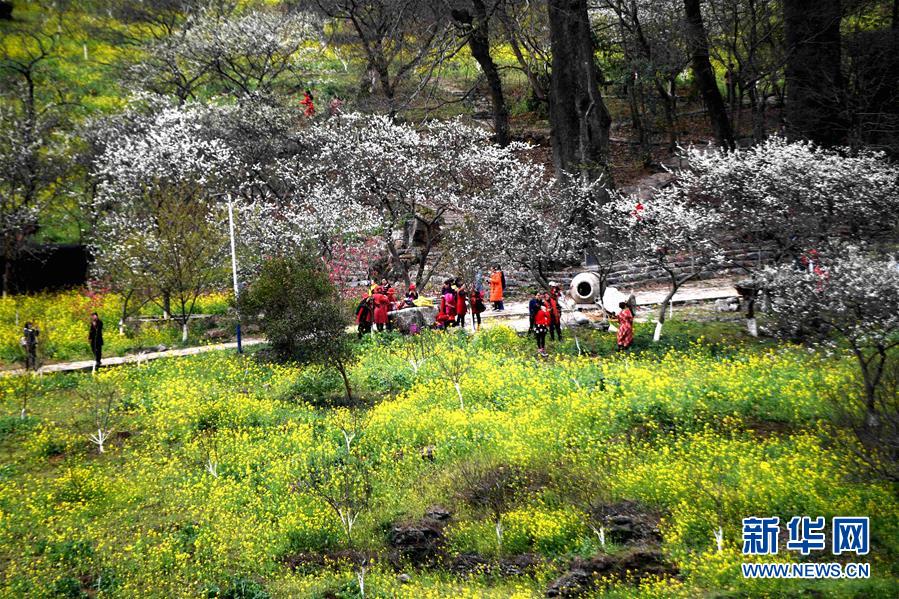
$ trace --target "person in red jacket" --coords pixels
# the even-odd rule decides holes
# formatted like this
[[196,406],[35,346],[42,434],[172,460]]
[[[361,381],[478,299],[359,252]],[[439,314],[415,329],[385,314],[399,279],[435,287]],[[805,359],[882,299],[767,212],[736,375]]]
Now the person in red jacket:
[[551,340],[555,341],[557,336],[559,341],[562,341],[561,318],[561,299],[562,293],[559,284],[554,282],[550,282],[549,305],[550,315],[549,332],[549,336]]
[[465,324],[465,318],[468,306],[467,304],[468,296],[464,283],[459,282],[457,286],[456,301],[456,325],[464,328]]
[[537,344],[538,354],[542,356],[547,356],[545,345],[546,337],[549,327],[551,318],[548,297],[544,294],[542,304],[536,314],[534,321],[534,330]]
[[357,335],[361,339],[363,335],[371,332],[373,319],[373,303],[369,293],[363,293],[362,299],[356,310]]
[[303,99],[299,103],[304,106],[304,115],[309,118],[313,117],[315,113],[314,100],[311,91],[307,89],[305,90]]
[[389,301],[387,296],[384,292],[383,288],[379,286],[375,291],[373,296],[374,310],[374,322],[378,331],[383,331],[387,325],[389,331],[389,319],[388,315],[389,307]]

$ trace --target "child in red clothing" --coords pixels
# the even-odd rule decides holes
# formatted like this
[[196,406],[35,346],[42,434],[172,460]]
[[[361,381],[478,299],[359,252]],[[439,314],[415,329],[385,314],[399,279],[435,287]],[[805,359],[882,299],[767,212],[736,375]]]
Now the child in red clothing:
[[534,330],[537,343],[538,353],[543,356],[547,355],[545,347],[546,336],[549,329],[551,318],[549,303],[546,294],[544,294],[540,308],[535,315],[534,322]]

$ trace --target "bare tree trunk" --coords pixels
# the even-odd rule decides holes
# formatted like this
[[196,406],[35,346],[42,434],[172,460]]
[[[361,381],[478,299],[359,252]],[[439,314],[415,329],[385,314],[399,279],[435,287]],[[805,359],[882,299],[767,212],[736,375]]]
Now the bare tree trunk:
[[2,278],[2,298],[7,298],[10,288],[12,272],[12,262],[11,258],[8,254],[4,256],[4,270]]
[[652,163],[652,158],[650,134],[648,130],[642,109],[642,85],[639,79],[639,74],[635,71],[629,79],[627,86],[627,91],[632,123],[637,134],[637,139],[643,165],[648,166]]
[[486,7],[482,0],[472,0],[473,15],[464,10],[452,10],[452,18],[459,23],[468,36],[468,44],[473,57],[479,64],[486,78],[490,92],[496,143],[501,146],[507,146],[510,140],[509,123],[509,115],[504,96],[501,78],[497,67],[490,53],[489,26],[489,21]]
[[727,112],[710,60],[708,42],[700,7],[700,0],[684,0],[684,4],[688,36],[692,60],[692,70],[709,113],[710,119],[718,145],[727,150],[735,149],[734,137]]
[[348,404],[352,405],[353,399],[351,387],[346,370],[345,364],[341,360],[337,360],[335,366],[341,375],[345,387],[345,391]]

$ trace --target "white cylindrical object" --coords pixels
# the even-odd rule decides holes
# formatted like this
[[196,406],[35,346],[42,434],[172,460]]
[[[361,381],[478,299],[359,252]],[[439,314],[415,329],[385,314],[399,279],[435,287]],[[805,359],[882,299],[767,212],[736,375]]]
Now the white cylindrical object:
[[600,300],[600,278],[596,273],[590,272],[586,272],[576,275],[573,279],[570,286],[570,294],[576,304],[593,304]]
[[657,322],[654,334],[653,339],[654,342],[658,342],[660,339],[663,325],[661,322]]

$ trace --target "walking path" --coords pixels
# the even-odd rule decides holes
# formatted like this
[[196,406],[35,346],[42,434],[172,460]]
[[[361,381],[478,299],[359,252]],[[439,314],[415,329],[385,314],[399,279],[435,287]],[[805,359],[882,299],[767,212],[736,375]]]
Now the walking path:
[[[133,363],[140,363],[161,358],[194,355],[214,351],[230,349],[236,349],[237,342],[224,343],[153,352],[145,352],[117,357],[103,358],[102,366],[112,366]],[[38,369],[38,374],[45,374],[70,371],[91,370],[94,365],[94,360],[85,360],[63,363],[48,364]],[[247,338],[242,340],[242,346],[251,346],[265,343],[263,338]],[[0,370],[0,376],[6,376],[23,374],[25,370],[20,368],[18,369]]]
[[[140,363],[161,358],[194,355],[209,352],[236,348],[236,342],[224,343],[153,352],[146,352],[118,357],[110,357],[103,360],[103,366],[112,366],[133,363]],[[682,287],[674,297],[671,304],[698,301],[705,301],[739,296],[736,290],[729,282],[723,281],[688,284]],[[505,311],[496,312],[489,309],[482,314],[483,328],[498,326],[507,326],[519,332],[526,331],[529,327],[527,302],[507,302]],[[94,364],[93,360],[86,360],[65,363],[47,364],[37,371],[42,374],[72,371],[91,370]],[[636,291],[635,295],[638,306],[659,305],[667,294],[667,289]],[[255,337],[242,340],[243,346],[252,346],[264,343],[264,339]],[[24,369],[0,370],[0,376],[6,376],[24,374]]]

